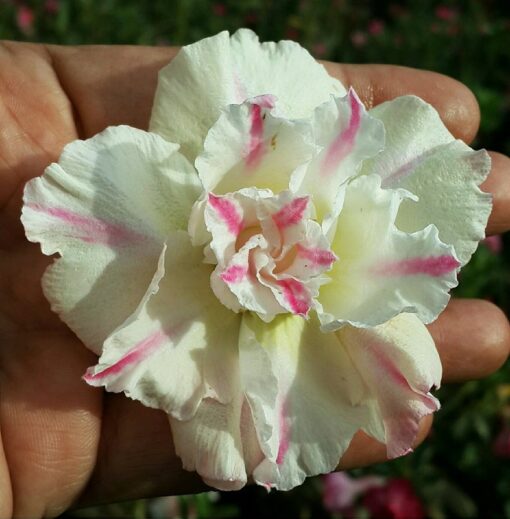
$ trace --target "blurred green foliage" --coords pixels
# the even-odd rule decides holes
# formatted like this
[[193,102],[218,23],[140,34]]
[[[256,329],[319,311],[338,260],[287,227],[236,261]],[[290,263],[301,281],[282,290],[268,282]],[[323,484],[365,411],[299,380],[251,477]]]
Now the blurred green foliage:
[[[481,129],[475,145],[510,153],[510,141],[507,130],[510,125],[510,3],[504,0],[429,1],[425,0],[392,1],[300,0],[226,0],[218,3],[204,0],[44,0],[0,0],[0,37],[10,39],[65,44],[113,43],[117,44],[182,45],[226,29],[233,31],[242,26],[253,28],[263,40],[296,39],[318,58],[359,63],[383,62],[433,70],[450,75],[467,84],[477,96],[482,112]],[[510,459],[502,459],[494,453],[494,442],[499,430],[510,421],[510,368],[507,364],[499,373],[480,381],[444,387],[438,392],[444,408],[437,415],[431,437],[414,455],[379,466],[351,472],[356,475],[375,473],[389,477],[405,477],[411,480],[430,517],[439,519],[457,517],[510,517]],[[311,478],[303,486],[288,493],[267,493],[261,488],[251,488],[212,499],[210,494],[179,498],[177,505],[182,517],[243,517],[248,518],[281,517],[312,518],[329,517],[320,500],[321,478]],[[510,307],[510,245],[507,241],[501,252],[495,253],[482,245],[471,263],[462,272],[457,296],[487,298],[502,306],[508,314]],[[74,513],[74,517],[137,517],[159,516],[148,501],[92,509]]]

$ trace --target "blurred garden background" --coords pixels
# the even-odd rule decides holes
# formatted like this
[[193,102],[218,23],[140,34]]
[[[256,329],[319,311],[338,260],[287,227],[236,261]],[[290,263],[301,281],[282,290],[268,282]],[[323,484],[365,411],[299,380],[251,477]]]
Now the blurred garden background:
[[[442,72],[463,81],[473,90],[481,106],[482,115],[481,130],[474,146],[510,153],[510,2],[503,0],[428,1],[336,0],[150,0],[0,0],[0,38],[66,44],[112,43],[116,44],[179,45],[189,43],[224,29],[252,28],[265,40],[291,39],[301,42],[316,58],[347,62],[400,64]],[[381,465],[326,477],[311,478],[301,487],[286,493],[249,488],[237,493],[211,493],[119,504],[67,513],[64,517],[205,518],[319,518],[342,517],[414,519],[419,518],[493,518],[510,517],[510,364],[486,380],[444,387],[438,392],[444,408],[437,414],[430,438],[410,456]],[[510,240],[496,236],[482,243],[472,262],[462,273],[456,296],[488,298],[501,306],[509,315],[510,310]]]

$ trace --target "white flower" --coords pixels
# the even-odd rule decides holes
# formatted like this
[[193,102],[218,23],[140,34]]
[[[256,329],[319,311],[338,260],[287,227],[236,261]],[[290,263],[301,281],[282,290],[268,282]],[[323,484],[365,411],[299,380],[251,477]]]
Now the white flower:
[[459,267],[467,262],[482,237],[490,209],[490,198],[477,188],[489,171],[489,157],[452,138],[434,109],[416,97],[401,97],[367,112],[353,90],[347,91],[294,42],[260,43],[252,32],[242,29],[231,37],[226,32],[184,48],[160,74],[149,133],[123,126],[110,128],[89,140],[69,143],[59,161],[26,186],[23,220],[29,240],[40,242],[44,253],[62,256],[47,270],[42,283],[54,310],[101,359],[85,376],[87,383],[125,394],[168,413],[176,449],[186,469],[197,470],[207,483],[221,489],[241,488],[250,476],[263,486],[290,489],[310,475],[332,471],[356,432],[360,429],[387,445],[389,457],[409,452],[421,418],[440,406],[429,390],[441,382],[441,365],[432,339],[425,328],[445,307]]

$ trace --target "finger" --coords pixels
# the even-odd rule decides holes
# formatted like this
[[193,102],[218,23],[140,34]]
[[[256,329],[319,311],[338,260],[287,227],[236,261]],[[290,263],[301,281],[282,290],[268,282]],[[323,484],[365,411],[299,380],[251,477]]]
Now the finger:
[[96,46],[74,47],[47,46],[56,72],[74,108],[78,126],[82,137],[89,137],[112,125],[125,124],[142,129],[147,129],[156,87],[158,71],[170,61],[177,52],[178,48],[162,47],[118,46]]
[[208,488],[196,473],[187,471],[182,468],[182,463],[175,453],[169,423],[164,412],[144,407],[141,403],[128,399],[123,395],[105,394],[104,398],[102,431],[95,469],[85,491],[75,505],[81,506],[169,494],[188,494],[207,490]]
[[465,85],[456,80],[438,73],[411,68],[391,65],[356,65],[327,63],[326,67],[331,74],[336,77],[347,87],[352,86],[364,102],[369,108],[399,96],[412,94],[420,97],[434,106],[438,111],[444,123],[454,136],[468,143],[472,141],[478,130],[480,119],[480,113],[478,104],[474,95]]
[[457,299],[451,301],[445,310],[435,322],[428,326],[429,330],[434,338],[443,364],[443,378],[445,382],[455,382],[481,378],[494,372],[505,362],[508,357],[510,349],[510,327],[507,319],[503,312],[495,305],[485,300]]
[[101,393],[91,391],[80,378],[87,366],[92,365],[94,355],[80,345],[70,332],[51,333],[34,331],[24,334],[3,334],[0,344],[0,423],[2,438],[12,489],[12,513],[4,516],[17,518],[57,516],[65,510],[86,485],[95,463],[100,431]]
[[510,158],[499,153],[494,152],[490,152],[492,164],[491,172],[488,178],[481,186],[482,190],[492,194],[493,198],[493,207],[487,228],[487,234],[489,235],[502,233],[510,230]]
[[[59,78],[79,115],[84,135],[89,136],[112,124],[128,124],[141,128],[147,127],[157,79],[157,73],[177,52],[177,48],[119,47],[68,47],[48,46]],[[470,141],[477,132],[479,121],[479,108],[473,94],[461,83],[440,74],[403,67],[383,65],[343,65],[326,63],[328,71],[348,86],[353,85],[366,103],[371,106],[404,94],[414,94],[424,98],[436,107],[446,125],[456,137]]]
[[68,98],[63,92],[51,65],[50,60],[42,46],[0,41],[0,119],[1,123],[0,142],[0,211],[22,182],[40,173],[53,160],[57,158],[64,144],[77,137],[75,130],[72,111]]
[[[354,437],[347,450],[342,458],[338,467],[339,470],[348,470],[354,468],[362,467],[384,462],[388,460],[386,453],[386,445],[385,445],[370,437],[360,430]],[[432,415],[428,415],[421,420],[419,430],[413,446],[414,449],[423,442],[429,433],[433,420]]]

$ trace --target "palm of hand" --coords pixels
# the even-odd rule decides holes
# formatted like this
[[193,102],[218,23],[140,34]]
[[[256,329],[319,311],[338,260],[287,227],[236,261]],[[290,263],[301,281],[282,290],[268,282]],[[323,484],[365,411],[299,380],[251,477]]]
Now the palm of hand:
[[[124,48],[117,50],[98,48],[80,50],[13,44],[0,47],[0,121],[0,403],[0,516],[28,516],[55,515],[66,509],[81,495],[83,501],[104,501],[169,492],[182,493],[201,488],[198,478],[182,471],[173,450],[168,424],[163,413],[145,408],[121,395],[106,394],[88,386],[80,379],[87,367],[95,363],[95,358],[50,309],[40,287],[40,277],[51,260],[43,256],[37,246],[26,241],[19,219],[23,182],[42,172],[50,162],[56,160],[64,144],[78,137],[88,137],[108,125],[123,123],[142,128],[147,124],[157,71],[174,53],[169,49]],[[485,303],[466,302],[454,304],[432,328],[445,363],[446,378],[458,379],[482,375],[495,369],[506,357],[509,341],[507,323],[494,307]],[[394,86],[402,82],[405,90],[424,95],[428,86],[417,87],[422,79],[404,69],[398,70],[401,82],[387,80],[380,93],[368,87],[386,72],[375,67],[357,70],[346,67],[330,71],[359,83],[361,93],[372,102],[399,95]],[[343,459],[343,466],[361,465],[384,458],[384,448],[360,434]],[[450,116],[450,126],[467,139],[476,129],[476,117],[457,112]],[[499,200],[492,221],[499,231],[506,228],[508,210]],[[503,188],[496,173],[490,189],[510,198],[510,188]],[[468,345],[459,346],[467,333],[472,337]],[[492,335],[484,332],[489,319],[493,330]],[[438,87],[436,107],[444,95]],[[500,156],[498,170],[508,166]],[[435,76],[426,76],[429,84],[438,80]],[[473,320],[466,312],[475,312],[478,318]],[[469,346],[478,343],[478,351]]]

